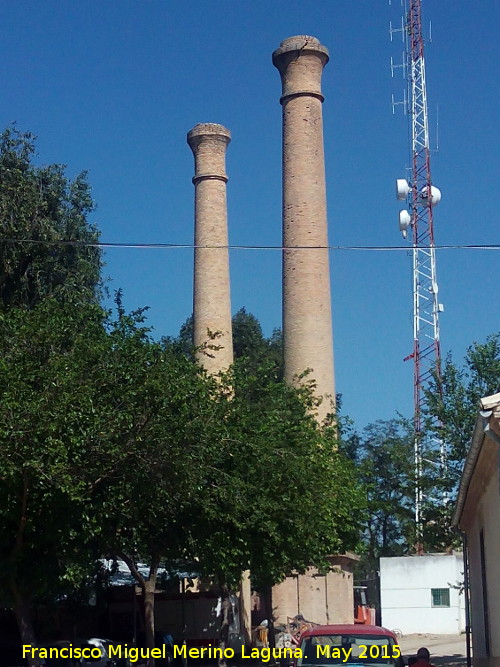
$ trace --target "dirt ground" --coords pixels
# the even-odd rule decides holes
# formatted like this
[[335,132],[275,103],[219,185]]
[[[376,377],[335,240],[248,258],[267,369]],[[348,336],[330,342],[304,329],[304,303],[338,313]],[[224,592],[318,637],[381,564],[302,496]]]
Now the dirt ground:
[[465,667],[466,663],[466,634],[458,635],[413,634],[399,638],[399,644],[403,655],[407,661],[408,656],[415,655],[417,651],[420,647],[425,647],[429,649],[431,656],[431,663],[437,666],[445,665],[448,667]]

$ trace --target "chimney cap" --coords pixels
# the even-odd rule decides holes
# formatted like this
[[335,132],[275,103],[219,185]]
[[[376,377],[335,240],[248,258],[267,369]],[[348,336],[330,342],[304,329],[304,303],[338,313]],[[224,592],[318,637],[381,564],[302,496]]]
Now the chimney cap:
[[187,139],[188,143],[197,138],[204,136],[209,136],[220,137],[226,140],[228,144],[231,140],[231,132],[227,128],[220,124],[212,123],[199,123],[190,130],[187,135]]
[[273,52],[273,62],[280,56],[285,53],[297,51],[302,52],[315,52],[323,54],[326,58],[326,63],[329,59],[329,52],[328,48],[321,44],[318,38],[308,35],[295,35],[297,36],[292,36],[282,41],[278,49]]

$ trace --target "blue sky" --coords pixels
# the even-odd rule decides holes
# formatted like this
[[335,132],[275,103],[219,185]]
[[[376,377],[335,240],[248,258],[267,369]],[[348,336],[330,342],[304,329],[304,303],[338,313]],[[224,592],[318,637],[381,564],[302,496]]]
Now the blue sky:
[[[297,34],[316,35],[330,50],[331,60],[323,72],[324,116],[330,244],[344,246],[402,244],[396,223],[401,205],[394,197],[394,179],[405,176],[409,153],[407,119],[399,110],[392,115],[391,94],[401,98],[404,80],[391,77],[389,63],[401,57],[402,43],[388,39],[389,21],[400,22],[399,0],[306,0],[192,0],[188,3],[164,0],[20,1],[3,4],[0,49],[3,83],[0,99],[1,128],[16,120],[19,128],[37,134],[40,161],[66,163],[71,177],[87,168],[98,208],[92,218],[101,228],[103,242],[193,243],[193,162],[185,134],[198,122],[222,122],[234,135],[227,155],[230,244],[279,245],[281,238],[281,119],[279,74],[271,64],[271,54],[283,38]],[[499,182],[499,44],[500,2],[473,3],[448,0],[423,0],[424,22],[432,21],[432,43],[425,46],[431,135],[436,139],[436,108],[439,104],[439,151],[432,156],[433,181],[443,192],[442,200],[435,212],[437,244],[500,243],[496,190]],[[411,258],[406,252],[331,251],[331,268],[337,389],[343,394],[344,410],[359,427],[377,419],[412,413],[413,367],[402,359],[412,351]],[[438,281],[445,310],[441,318],[442,349],[461,359],[468,345],[500,329],[497,298],[499,252],[445,249],[437,253]],[[106,253],[106,274],[112,278],[111,288],[124,288],[126,307],[150,306],[149,321],[159,335],[176,333],[192,308],[192,249],[113,249]],[[244,306],[261,320],[266,335],[281,324],[281,255],[277,250],[232,250],[231,255],[232,311]]]

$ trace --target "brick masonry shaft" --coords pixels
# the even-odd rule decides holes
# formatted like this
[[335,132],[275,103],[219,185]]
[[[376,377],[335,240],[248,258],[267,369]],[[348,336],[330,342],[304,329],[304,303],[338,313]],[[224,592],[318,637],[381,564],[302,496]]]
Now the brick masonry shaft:
[[[206,248],[196,247],[194,262],[194,285],[193,308],[194,343],[197,348],[208,343],[221,349],[198,352],[198,359],[208,372],[214,374],[227,369],[233,361],[228,245],[226,188],[227,178],[225,164],[226,150],[231,138],[229,130],[218,124],[204,123],[196,125],[188,134],[187,140],[195,158],[195,174],[193,178],[195,189],[195,246],[221,246]],[[210,340],[210,333],[220,332],[214,340]]]
[[317,411],[320,422],[332,409],[335,393],[332,321],[329,262],[328,249],[291,249],[295,246],[328,246],[325,173],[324,160],[321,81],[323,68],[329,60],[328,50],[314,37],[302,35],[285,39],[273,54],[273,63],[279,70],[282,82],[283,132],[283,259],[283,326],[285,379],[292,383],[307,369],[313,370],[309,378],[315,378],[317,396],[324,398]]

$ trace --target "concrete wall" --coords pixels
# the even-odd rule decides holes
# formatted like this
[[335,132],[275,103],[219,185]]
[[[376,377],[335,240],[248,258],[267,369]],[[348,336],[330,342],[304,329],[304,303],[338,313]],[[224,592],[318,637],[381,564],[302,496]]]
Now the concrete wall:
[[[352,562],[349,558],[338,557],[339,562],[334,570],[325,575],[319,575],[316,569],[311,568],[303,575],[287,577],[285,581],[278,585],[273,587],[272,596],[273,616],[276,624],[286,624],[287,618],[300,614],[307,620],[322,624],[354,623],[353,577],[352,572]],[[331,556],[332,562],[336,558]]]
[[[380,558],[381,602],[382,625],[390,629],[399,629],[403,634],[420,633],[455,634],[465,631],[465,609],[464,596],[454,587],[463,582],[463,557],[461,553],[453,554],[430,554],[422,556],[390,557]],[[450,598],[450,607],[432,607],[432,588],[449,588]]]

